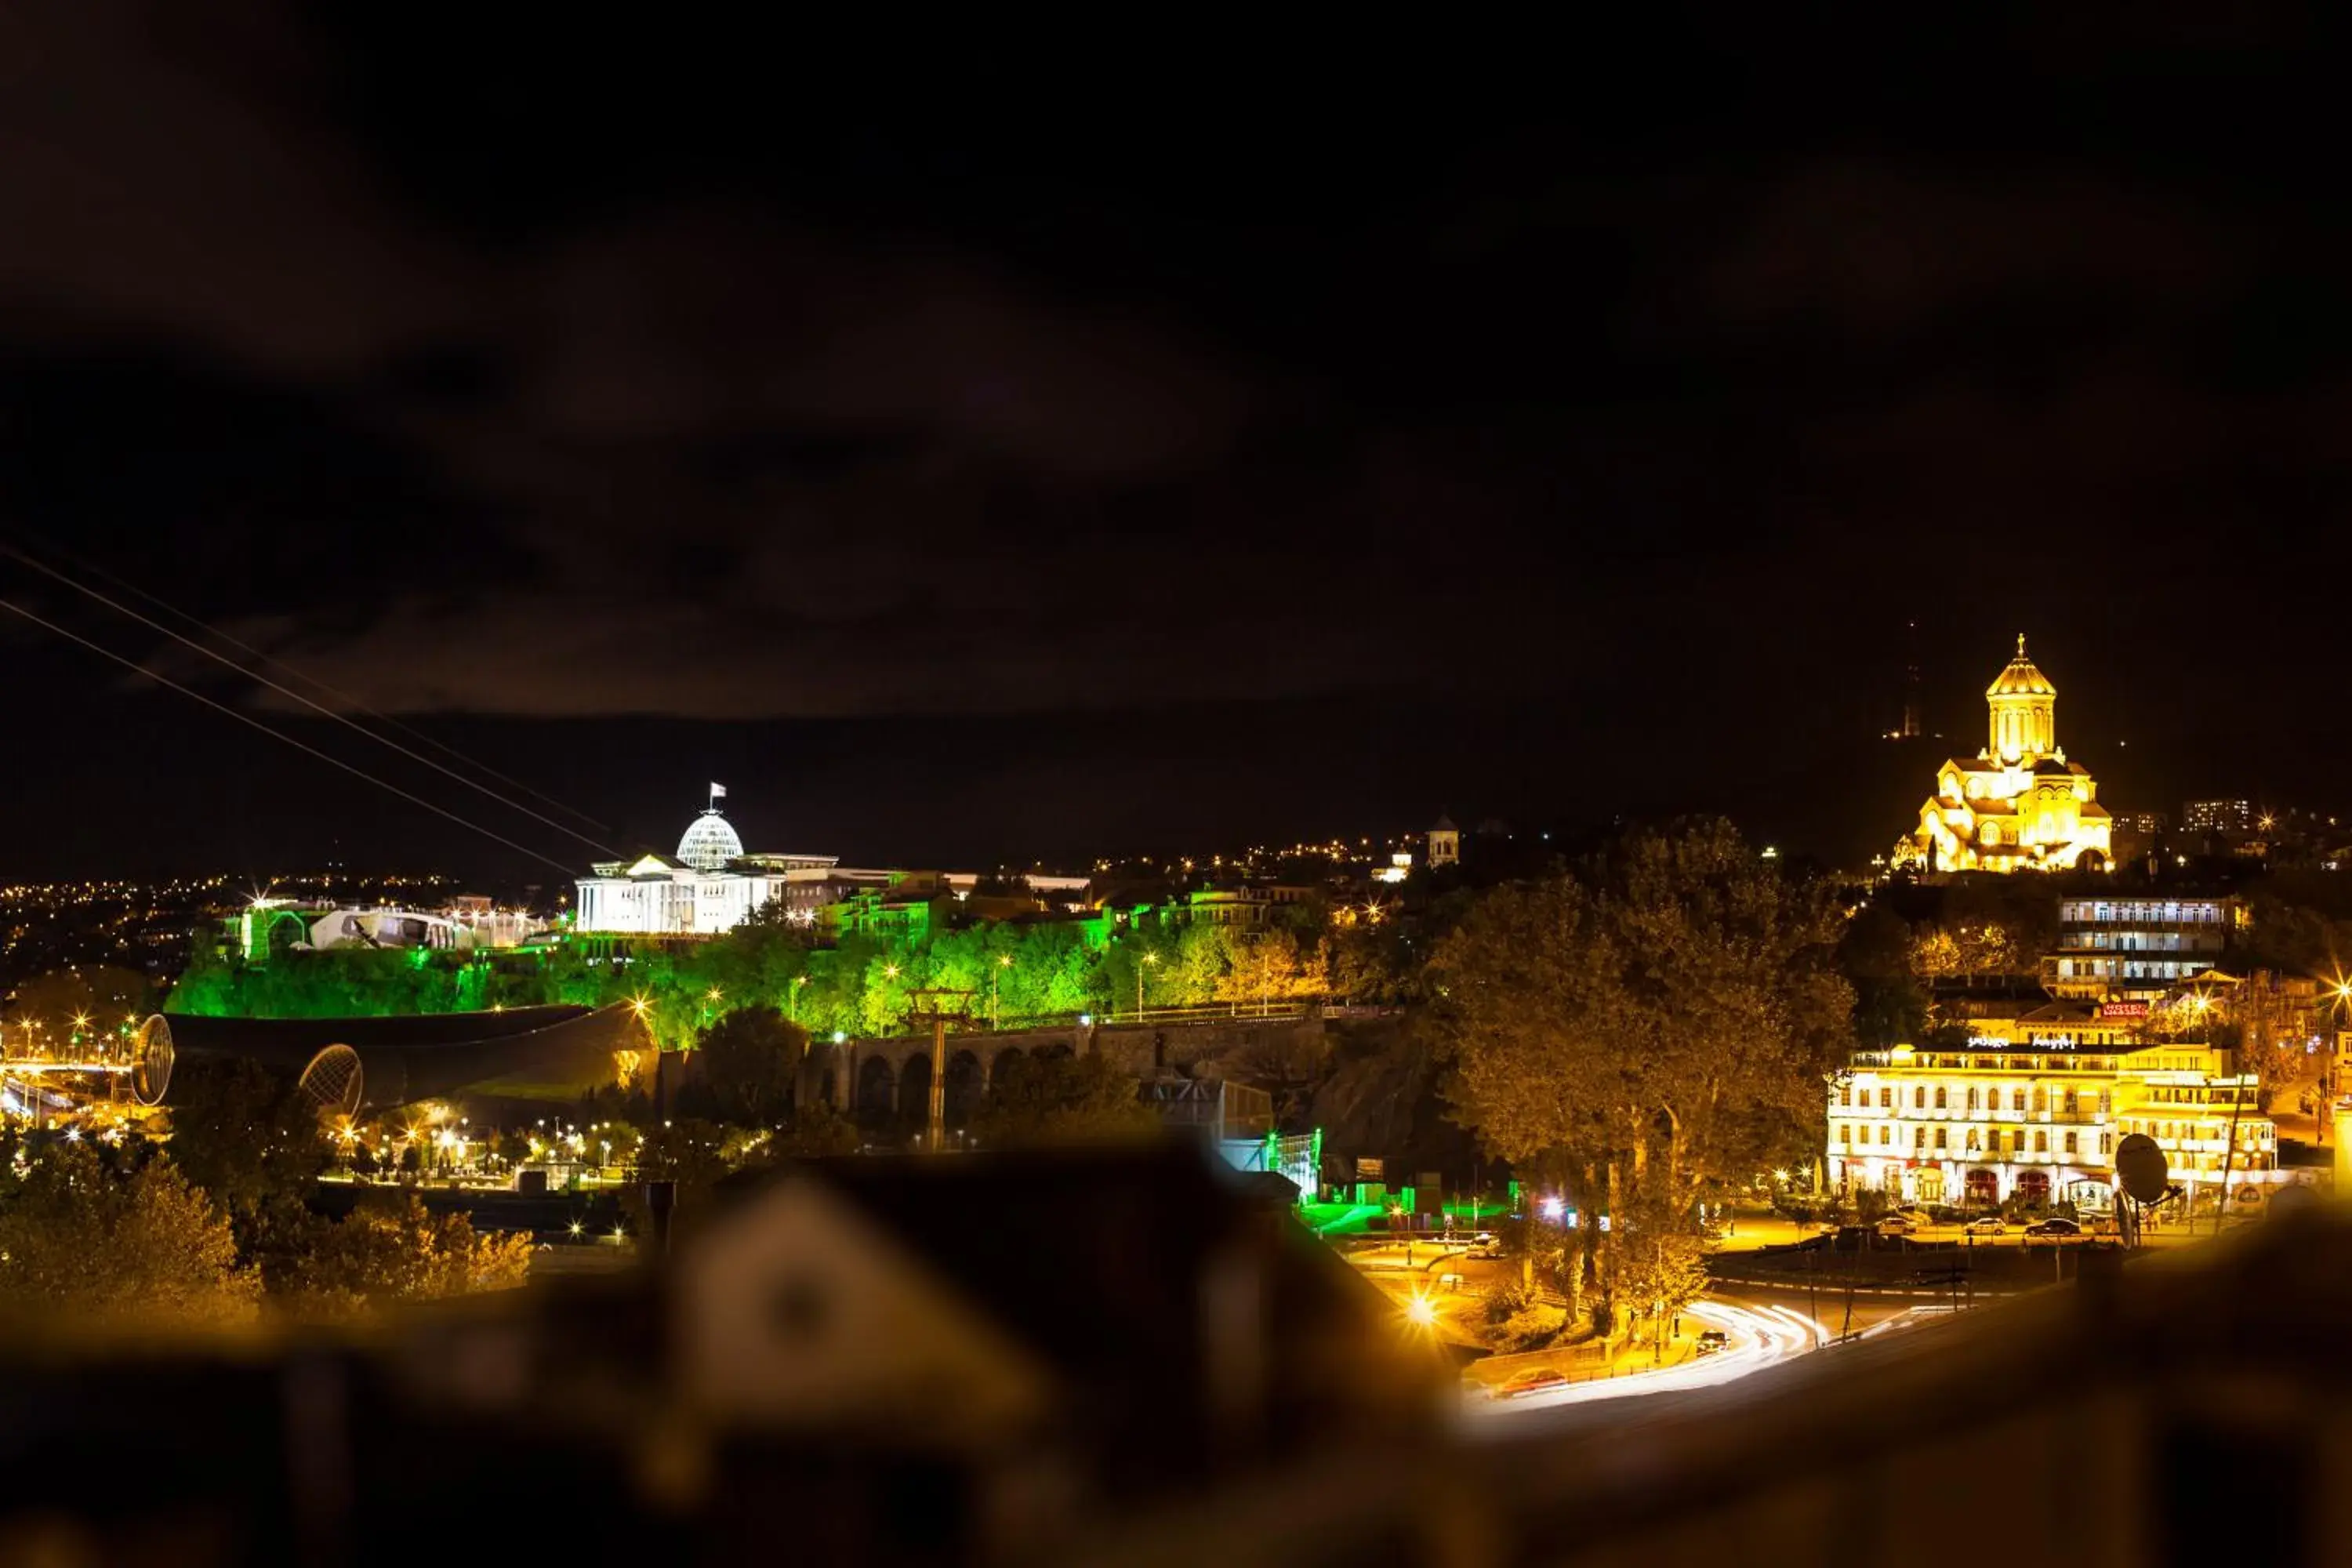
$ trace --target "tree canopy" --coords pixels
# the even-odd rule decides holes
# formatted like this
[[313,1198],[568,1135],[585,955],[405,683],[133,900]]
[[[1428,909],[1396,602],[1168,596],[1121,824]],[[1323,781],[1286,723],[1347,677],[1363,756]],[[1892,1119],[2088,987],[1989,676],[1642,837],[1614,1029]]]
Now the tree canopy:
[[339,1222],[302,1215],[270,1263],[269,1283],[272,1299],[294,1315],[314,1319],[345,1318],[390,1305],[520,1286],[529,1272],[531,1245],[529,1233],[478,1232],[464,1213],[433,1213],[414,1192],[372,1195]]
[[1620,1217],[1612,1236],[1619,1241],[1634,1225],[1688,1229],[1695,1204],[1712,1188],[1744,1180],[1776,1151],[1804,1139],[1821,1114],[1826,1082],[1853,1045],[1853,993],[1832,963],[1844,917],[1827,888],[1787,878],[1718,819],[1629,833],[1572,872],[1496,889],[1482,896],[1433,954],[1428,979],[1454,1062],[1450,1098],[1491,1149],[1529,1170],[1584,1180],[1587,1214],[1605,1205]]
[[302,1098],[294,1080],[244,1058],[196,1058],[180,1063],[173,1073],[171,1115],[173,1155],[186,1176],[233,1214],[248,1217],[274,1200],[297,1201],[329,1162],[330,1150],[312,1107]]
[[984,1147],[1024,1147],[1148,1136],[1158,1127],[1158,1117],[1139,1100],[1136,1079],[1100,1056],[1034,1055],[1015,1052],[1001,1059],[990,1089],[973,1118],[972,1132]]
[[12,1177],[0,1195],[0,1299],[21,1308],[73,1315],[79,1320],[171,1326],[236,1322],[251,1316],[261,1288],[258,1271],[239,1267],[237,1244],[226,1217],[180,1173],[167,1155],[152,1152],[126,1165],[86,1144],[58,1140],[33,1148],[11,1140],[5,1163]]
[[786,1115],[795,1076],[807,1052],[809,1034],[774,1007],[753,1005],[730,1010],[702,1034],[699,1042],[705,1083],[722,1117],[751,1126],[771,1124]]

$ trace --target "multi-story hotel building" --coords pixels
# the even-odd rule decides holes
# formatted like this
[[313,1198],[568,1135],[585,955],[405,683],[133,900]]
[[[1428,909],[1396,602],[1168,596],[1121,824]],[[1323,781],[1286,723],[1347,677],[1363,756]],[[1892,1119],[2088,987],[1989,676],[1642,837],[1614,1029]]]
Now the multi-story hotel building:
[[2218,965],[2230,935],[2245,925],[2245,909],[2238,899],[2103,895],[2061,899],[2057,946],[2043,960],[2043,982],[2053,995],[2090,999],[2154,1001],[2179,984]]
[[2013,1021],[1988,1021],[1964,1048],[1904,1047],[1859,1054],[1830,1096],[1826,1166],[1831,1181],[1843,1187],[1879,1189],[1920,1203],[1989,1205],[2016,1195],[2099,1210],[2110,1206],[2115,1147],[2129,1132],[2147,1132],[2163,1150],[2175,1180],[2190,1192],[2220,1180],[2234,1108],[2238,1147],[2230,1165],[2231,1185],[2263,1186],[2277,1180],[2275,1127],[2255,1110],[2253,1079],[2235,1074],[2229,1052],[2208,1046],[2136,1042],[2125,1023],[2062,1002]]

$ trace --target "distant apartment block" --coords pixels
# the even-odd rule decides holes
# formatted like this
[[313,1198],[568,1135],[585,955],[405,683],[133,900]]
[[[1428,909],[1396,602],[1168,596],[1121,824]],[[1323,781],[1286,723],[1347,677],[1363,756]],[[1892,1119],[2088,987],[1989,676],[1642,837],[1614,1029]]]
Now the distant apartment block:
[[2185,830],[2194,832],[2244,833],[2252,831],[2255,816],[2252,802],[2242,799],[2185,801],[2182,810],[2182,824]]

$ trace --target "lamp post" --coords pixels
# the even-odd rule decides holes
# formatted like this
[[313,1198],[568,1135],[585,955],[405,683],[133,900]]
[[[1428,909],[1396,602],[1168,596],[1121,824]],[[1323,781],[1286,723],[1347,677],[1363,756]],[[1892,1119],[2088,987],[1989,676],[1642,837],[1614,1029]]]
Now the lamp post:
[[1139,1023],[1142,1018],[1145,1005],[1144,973],[1146,966],[1156,967],[1159,962],[1158,954],[1147,951],[1140,955],[1136,971],[1137,995],[1138,999],[1137,1016]]
[[797,1022],[797,998],[802,987],[807,984],[808,977],[804,974],[793,976],[788,988],[788,1016],[793,1021]]
[[1013,961],[1010,954],[1000,954],[991,973],[991,1027],[992,1031],[1000,1028],[1000,1002],[999,981],[1003,971],[1010,967]]

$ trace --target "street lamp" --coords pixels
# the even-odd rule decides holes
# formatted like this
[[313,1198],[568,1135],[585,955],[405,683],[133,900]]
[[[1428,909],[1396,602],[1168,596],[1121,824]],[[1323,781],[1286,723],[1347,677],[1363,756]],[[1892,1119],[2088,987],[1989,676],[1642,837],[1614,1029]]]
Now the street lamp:
[[1145,952],[1139,959],[1136,973],[1138,1004],[1137,1012],[1139,1023],[1142,1017],[1145,1005],[1144,987],[1144,971],[1146,967],[1156,967],[1160,962],[1156,952]]
[[804,974],[793,976],[788,991],[788,1015],[794,1022],[797,1018],[797,999],[800,989],[807,984],[808,977]]
[[1002,972],[1012,965],[1013,961],[1010,954],[1003,954],[998,957],[995,968],[991,973],[992,991],[991,1012],[991,1030],[999,1028],[999,981]]

